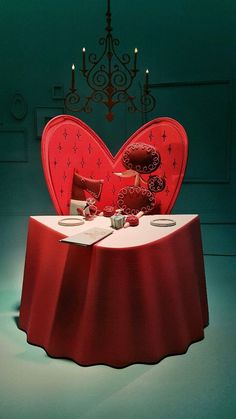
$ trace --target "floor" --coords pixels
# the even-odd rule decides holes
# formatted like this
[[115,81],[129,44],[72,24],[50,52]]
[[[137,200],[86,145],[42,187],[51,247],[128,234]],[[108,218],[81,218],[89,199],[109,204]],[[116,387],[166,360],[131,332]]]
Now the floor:
[[[236,306],[235,302],[236,290],[236,256],[233,256],[232,245],[234,241],[226,228],[217,232],[216,227],[203,226],[203,239],[205,247],[205,263],[210,316],[210,324],[205,331],[205,339],[190,346],[188,352],[184,355],[168,357],[156,365],[136,365],[120,370],[102,366],[84,368],[66,360],[50,359],[41,348],[27,344],[25,334],[17,328],[22,281],[24,255],[27,230],[27,217],[0,217],[1,244],[0,269],[0,419],[134,419],[234,419],[236,415],[236,370],[235,366],[236,344],[235,322]],[[226,247],[217,249],[216,243],[221,241],[223,232]],[[218,254],[227,254],[230,256],[215,256]]]

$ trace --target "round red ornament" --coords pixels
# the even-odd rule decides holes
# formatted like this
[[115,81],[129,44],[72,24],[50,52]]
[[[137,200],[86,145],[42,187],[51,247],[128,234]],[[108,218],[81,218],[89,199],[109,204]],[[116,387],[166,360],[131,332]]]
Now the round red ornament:
[[159,166],[161,162],[160,155],[156,149],[152,146],[148,144],[144,143],[133,143],[128,146],[125,150],[123,154],[123,162],[124,166],[128,169],[134,170],[140,173],[144,173],[148,174],[156,170]]
[[117,203],[118,207],[122,209],[124,214],[132,214],[136,215],[140,211],[147,213],[151,211],[155,206],[155,197],[153,193],[147,189],[143,187],[135,186],[128,186],[121,189],[118,195]]
[[151,191],[156,193],[161,192],[165,189],[166,183],[165,178],[155,175],[154,176],[150,176],[148,180],[148,189]]
[[108,217],[112,216],[115,212],[115,208],[112,206],[105,206],[103,210],[103,215],[104,217]]
[[126,219],[126,222],[129,223],[130,226],[135,226],[139,225],[139,218],[135,215],[128,215]]

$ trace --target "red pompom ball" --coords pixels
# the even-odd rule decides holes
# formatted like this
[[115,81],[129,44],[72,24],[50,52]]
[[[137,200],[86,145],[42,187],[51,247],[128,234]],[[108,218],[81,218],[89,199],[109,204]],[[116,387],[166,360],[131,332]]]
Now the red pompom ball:
[[135,226],[139,225],[139,218],[135,215],[129,215],[128,217],[127,215],[126,222],[127,222],[131,225],[129,226]]
[[112,206],[105,206],[103,210],[103,215],[104,217],[108,217],[112,216],[115,212],[115,208]]

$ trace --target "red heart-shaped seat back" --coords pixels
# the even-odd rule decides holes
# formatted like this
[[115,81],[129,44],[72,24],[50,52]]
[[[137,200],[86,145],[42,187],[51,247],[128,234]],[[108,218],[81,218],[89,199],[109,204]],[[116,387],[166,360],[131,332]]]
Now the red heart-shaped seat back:
[[[86,185],[83,191],[86,200],[93,192],[93,183],[96,191],[101,187],[101,193],[96,203],[97,207],[101,210],[107,205],[117,206],[119,192],[128,186],[129,192],[134,189],[135,177],[129,176],[127,150],[138,149],[145,143],[145,150],[156,148],[155,158],[158,164],[154,165],[151,173],[141,168],[139,182],[140,190],[149,189],[154,197],[154,205],[152,205],[151,213],[159,213],[166,214],[170,213],[179,192],[185,171],[188,151],[188,142],[185,130],[178,122],[170,118],[157,118],[147,123],[137,130],[123,145],[114,157],[104,143],[90,127],[76,117],[65,115],[61,115],[50,120],[44,129],[42,139],[42,159],[44,172],[51,199],[58,214],[68,215],[72,194],[74,174],[77,173],[77,179]],[[138,171],[139,166],[135,160],[135,164],[129,166]],[[139,154],[139,149],[135,156],[136,160]],[[114,173],[125,174],[119,176]],[[135,147],[130,147],[133,143]]]

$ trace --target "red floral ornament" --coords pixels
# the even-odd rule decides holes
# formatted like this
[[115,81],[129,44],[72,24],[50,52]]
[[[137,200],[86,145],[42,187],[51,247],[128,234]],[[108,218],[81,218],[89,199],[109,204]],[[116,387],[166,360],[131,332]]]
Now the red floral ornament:
[[148,174],[156,170],[159,166],[161,162],[160,155],[156,149],[152,146],[148,144],[142,143],[133,143],[127,147],[123,154],[123,162],[124,166],[128,169],[134,170],[140,173],[144,173]]
[[151,211],[155,206],[155,197],[153,193],[146,188],[142,187],[132,186],[128,186],[121,189],[118,195],[117,203],[119,208],[123,210],[124,214],[132,214],[136,215],[140,211],[147,213]]

